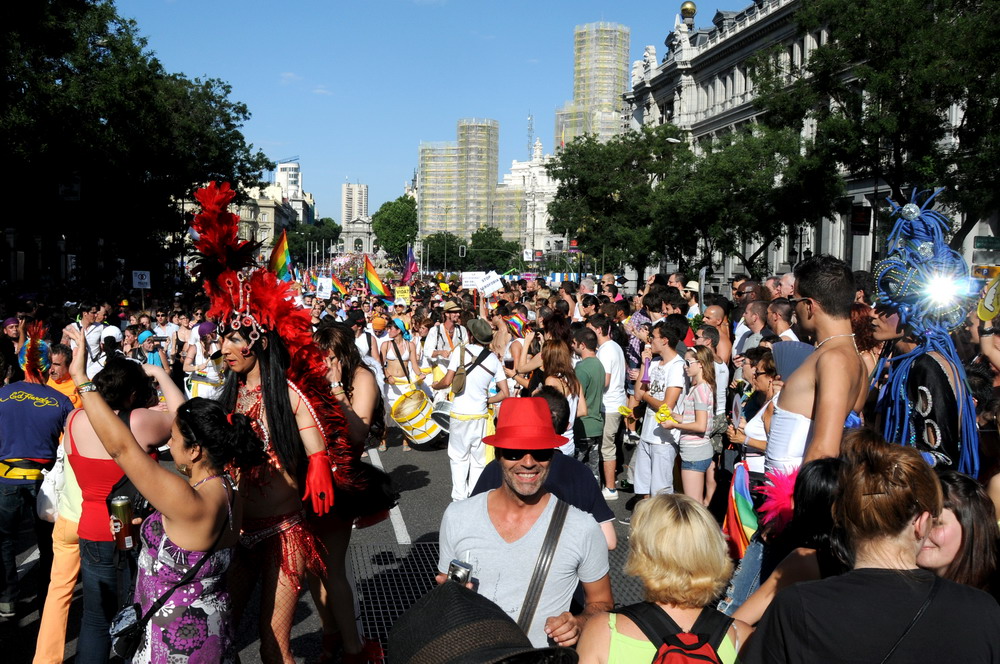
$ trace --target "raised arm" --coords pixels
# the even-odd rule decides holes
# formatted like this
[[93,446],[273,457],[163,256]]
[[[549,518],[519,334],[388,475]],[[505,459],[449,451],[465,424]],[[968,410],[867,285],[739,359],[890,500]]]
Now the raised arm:
[[81,391],[81,398],[87,417],[97,436],[108,453],[122,469],[142,495],[146,497],[155,508],[171,520],[196,521],[208,515],[201,498],[183,477],[162,467],[148,455],[129,429],[118,417],[98,391],[86,389],[93,386],[86,374],[86,347],[83,341],[83,332],[73,329],[66,333],[77,341],[70,369],[71,376]]

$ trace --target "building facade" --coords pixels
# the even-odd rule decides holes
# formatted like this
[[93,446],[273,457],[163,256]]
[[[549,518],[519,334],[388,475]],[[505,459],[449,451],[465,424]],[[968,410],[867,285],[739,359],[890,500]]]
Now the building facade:
[[355,218],[342,224],[342,229],[338,241],[338,253],[376,253],[378,249],[378,243],[373,232],[371,218],[366,216]]
[[[540,139],[536,139],[533,148],[531,161],[513,161],[510,173],[504,174],[500,189],[507,189],[512,192],[519,192],[519,208],[515,202],[513,211],[508,207],[508,216],[503,219],[505,239],[518,239],[522,248],[532,250],[531,256],[535,258],[537,250],[545,253],[564,250],[564,237],[549,232],[548,223],[549,219],[548,205],[554,200],[558,186],[557,182],[549,176],[546,167],[553,157],[543,154],[543,147]],[[517,223],[517,234],[513,232],[513,223]]]
[[439,232],[448,232],[467,240],[477,228],[489,224],[493,212],[498,180],[498,156],[499,122],[489,119],[460,119],[457,124],[457,142],[425,142],[420,144],[418,168],[418,234],[420,238]]
[[368,185],[357,183],[353,184],[349,183],[342,183],[341,215],[340,219],[342,223],[359,218],[366,218],[369,216],[368,205]]
[[594,134],[602,141],[621,132],[621,118],[624,107],[623,96],[629,89],[628,67],[630,47],[630,28],[614,23],[599,22],[576,26],[574,33],[574,76],[573,99],[555,112],[555,138],[558,148],[583,134]]
[[[693,147],[754,122],[759,111],[754,104],[754,83],[748,67],[751,56],[779,45],[776,56],[787,71],[798,71],[807,64],[814,51],[829,40],[827,31],[823,28],[801,35],[793,18],[802,0],[757,0],[739,12],[716,11],[708,28],[695,28],[695,4],[687,1],[680,7],[685,19],[675,18],[674,30],[665,37],[666,55],[658,62],[655,46],[646,46],[643,59],[632,63],[630,91],[625,95],[626,111],[622,119],[623,130],[670,123],[685,131]],[[843,258],[855,269],[869,269],[879,247],[872,248],[873,233],[864,221],[872,219],[873,204],[883,205],[887,187],[870,179],[852,178],[846,173],[846,191],[833,216],[810,228],[799,228],[768,249],[767,260],[770,274],[786,273],[806,254],[827,253]],[[723,267],[723,279],[744,269],[736,259],[719,255],[712,262]],[[973,260],[972,247],[974,233],[970,233],[965,250],[966,260]],[[802,132],[805,138],[812,138],[816,128],[807,121]],[[988,232],[988,224],[983,221],[979,232]],[[675,269],[672,264],[663,264],[661,270]],[[747,254],[756,248],[747,246]]]

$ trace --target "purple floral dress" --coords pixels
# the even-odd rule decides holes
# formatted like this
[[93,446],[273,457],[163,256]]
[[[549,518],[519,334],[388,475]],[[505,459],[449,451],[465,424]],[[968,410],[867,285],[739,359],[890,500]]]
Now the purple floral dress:
[[[225,586],[225,576],[233,557],[233,547],[215,551],[189,583],[176,589],[164,605],[148,622],[144,641],[131,661],[155,664],[207,664],[235,662],[230,597]],[[136,599],[144,613],[192,567],[206,552],[185,550],[169,540],[164,531],[161,512],[154,512],[141,526],[142,547],[139,554]]]

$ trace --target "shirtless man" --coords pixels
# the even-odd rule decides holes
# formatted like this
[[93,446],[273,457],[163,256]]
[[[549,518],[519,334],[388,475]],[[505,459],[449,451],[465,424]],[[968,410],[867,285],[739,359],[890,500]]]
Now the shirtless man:
[[732,339],[726,321],[725,313],[722,308],[716,305],[713,305],[706,308],[702,323],[716,329],[719,333],[719,341],[716,349],[716,354],[720,361],[726,363],[730,361],[732,353]]
[[768,469],[779,468],[786,471],[817,458],[838,456],[845,420],[852,411],[859,413],[867,394],[867,371],[854,342],[850,314],[855,292],[853,275],[846,263],[827,255],[821,255],[800,263],[795,270],[794,296],[790,300],[801,326],[817,340],[816,349],[786,381],[775,407],[766,455]]

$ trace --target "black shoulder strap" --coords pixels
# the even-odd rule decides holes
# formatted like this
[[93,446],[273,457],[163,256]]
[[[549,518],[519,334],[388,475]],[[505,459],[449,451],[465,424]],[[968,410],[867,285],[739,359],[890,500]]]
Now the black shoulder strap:
[[402,358],[398,347],[395,340],[389,340],[394,350],[397,359],[403,367],[405,376],[408,382],[410,382],[410,377],[408,367],[409,360],[405,361]]
[[690,631],[697,634],[703,634],[709,636],[709,644],[717,651],[734,621],[732,617],[726,615],[712,607],[705,606]]
[[535,565],[517,621],[518,626],[526,633],[529,629],[549,571],[561,533],[569,505],[552,494],[551,499],[557,501]]
[[485,347],[473,363],[467,370],[467,374],[470,373],[485,360],[492,351],[487,347]]
[[657,649],[664,643],[664,636],[677,634],[683,631],[667,613],[654,604],[647,602],[640,602],[616,608],[615,612],[626,616],[631,619]]

